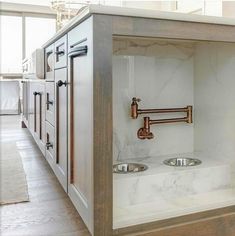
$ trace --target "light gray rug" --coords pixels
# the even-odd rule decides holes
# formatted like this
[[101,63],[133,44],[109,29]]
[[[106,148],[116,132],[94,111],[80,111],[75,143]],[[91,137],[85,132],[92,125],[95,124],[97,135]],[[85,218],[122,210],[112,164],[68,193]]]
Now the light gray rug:
[[0,205],[16,203],[22,202],[29,201],[28,188],[25,174],[21,158],[16,146],[15,142],[8,143],[10,142],[5,143],[3,142],[0,147],[1,148],[0,153]]

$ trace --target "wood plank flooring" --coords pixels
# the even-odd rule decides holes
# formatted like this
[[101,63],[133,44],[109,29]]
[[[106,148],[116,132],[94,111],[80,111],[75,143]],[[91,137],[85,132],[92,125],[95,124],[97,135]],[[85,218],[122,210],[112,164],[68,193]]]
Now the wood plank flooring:
[[[21,156],[27,179],[30,202],[6,205],[0,207],[1,215],[1,222],[0,235],[3,236],[88,236],[90,235],[83,222],[70,200],[60,185],[51,169],[38,148],[27,129],[22,129],[20,126],[20,116],[11,115],[13,116],[0,116],[0,126],[1,130],[0,141],[0,145],[4,145],[4,143],[15,141],[17,146],[17,149]],[[2,156],[5,153],[0,153]]]

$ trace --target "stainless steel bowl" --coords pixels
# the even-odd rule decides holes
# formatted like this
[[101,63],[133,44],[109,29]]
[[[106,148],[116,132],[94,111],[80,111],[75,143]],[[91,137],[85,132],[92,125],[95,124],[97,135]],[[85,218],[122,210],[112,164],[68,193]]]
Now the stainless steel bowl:
[[171,158],[166,160],[165,159],[163,163],[166,165],[170,166],[179,167],[184,167],[200,165],[202,163],[199,159],[179,157],[180,158]]
[[123,174],[134,173],[144,171],[148,169],[148,166],[144,165],[145,164],[133,163],[119,163],[121,164],[117,164],[113,165],[113,173]]

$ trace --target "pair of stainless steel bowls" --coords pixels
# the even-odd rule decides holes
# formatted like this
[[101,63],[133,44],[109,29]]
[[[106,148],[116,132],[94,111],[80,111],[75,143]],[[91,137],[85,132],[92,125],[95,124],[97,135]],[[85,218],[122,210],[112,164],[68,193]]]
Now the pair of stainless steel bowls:
[[[148,168],[148,166],[144,164],[140,163],[121,163],[113,165],[113,173],[124,174],[141,172],[147,170]],[[199,159],[191,158],[178,157],[176,158],[172,158],[164,160],[163,163],[166,165],[174,167],[189,167],[196,166],[201,164],[201,162]]]

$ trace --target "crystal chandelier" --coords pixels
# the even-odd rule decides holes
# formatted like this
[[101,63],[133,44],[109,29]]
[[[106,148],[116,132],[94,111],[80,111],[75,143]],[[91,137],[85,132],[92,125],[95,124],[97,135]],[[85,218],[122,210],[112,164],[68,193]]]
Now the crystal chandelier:
[[64,26],[71,18],[78,14],[78,12],[91,3],[91,0],[82,0],[78,1],[64,0],[52,0],[51,3],[51,8],[56,12],[57,16],[56,22],[57,30],[58,30]]

